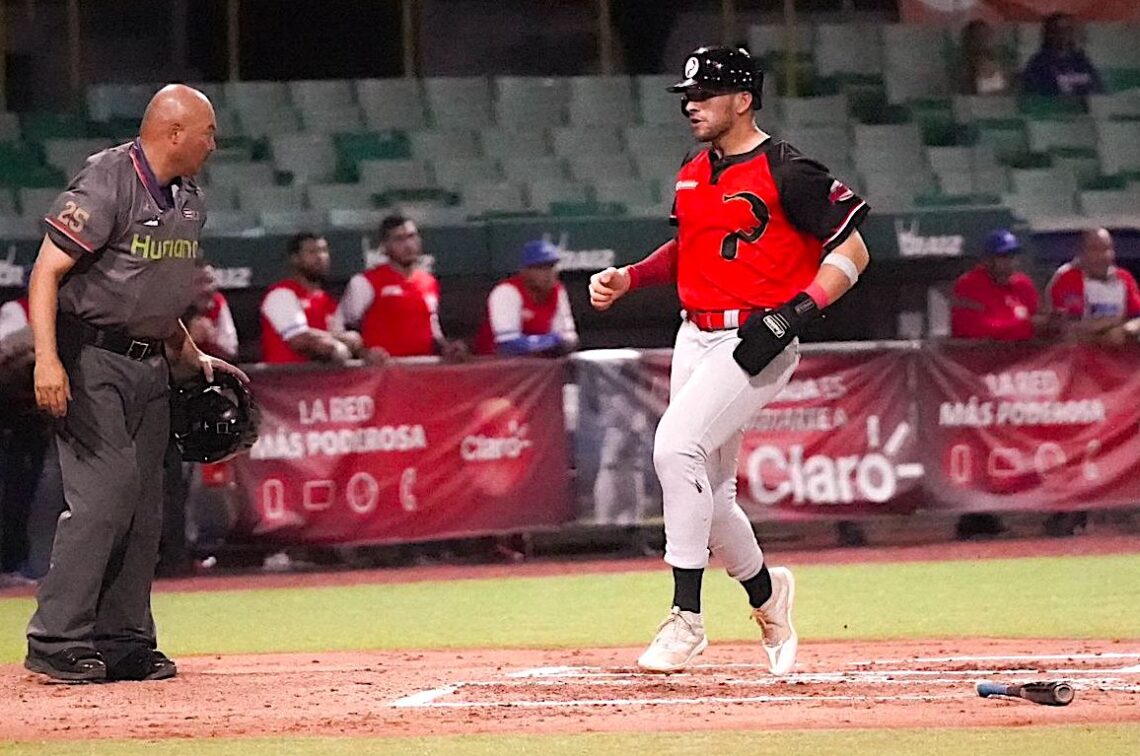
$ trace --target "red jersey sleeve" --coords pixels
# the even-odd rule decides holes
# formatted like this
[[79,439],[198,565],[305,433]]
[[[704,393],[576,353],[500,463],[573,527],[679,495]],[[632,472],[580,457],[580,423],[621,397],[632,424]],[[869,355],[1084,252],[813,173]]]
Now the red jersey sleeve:
[[665,284],[676,280],[678,246],[675,239],[671,239],[641,261],[629,266],[630,284],[631,290],[641,287]]
[[1048,297],[1053,311],[1066,317],[1074,319],[1081,319],[1084,314],[1083,280],[1080,270],[1070,265],[1064,265],[1054,275],[1047,288]]
[[1128,318],[1140,317],[1140,290],[1134,277],[1129,271],[1122,268],[1117,268],[1117,274],[1124,284],[1125,290],[1125,307]]

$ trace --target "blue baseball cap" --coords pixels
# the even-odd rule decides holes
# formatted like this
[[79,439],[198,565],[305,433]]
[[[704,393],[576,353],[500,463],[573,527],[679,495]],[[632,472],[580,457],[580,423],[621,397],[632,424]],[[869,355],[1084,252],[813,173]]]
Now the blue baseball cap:
[[542,266],[557,263],[561,258],[557,247],[548,241],[542,240],[532,240],[523,245],[520,257],[520,268]]
[[983,244],[983,250],[986,256],[1006,256],[1021,253],[1021,245],[1016,236],[1007,229],[1002,228],[991,231],[986,237]]

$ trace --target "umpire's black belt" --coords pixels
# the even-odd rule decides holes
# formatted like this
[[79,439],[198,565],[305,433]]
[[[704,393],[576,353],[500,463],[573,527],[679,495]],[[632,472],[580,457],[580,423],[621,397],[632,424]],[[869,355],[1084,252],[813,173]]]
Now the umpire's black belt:
[[61,312],[58,318],[61,328],[66,329],[69,335],[79,340],[82,344],[89,345],[128,357],[133,360],[142,361],[163,353],[164,344],[162,340],[132,337],[121,329],[109,328],[98,328],[75,316]]

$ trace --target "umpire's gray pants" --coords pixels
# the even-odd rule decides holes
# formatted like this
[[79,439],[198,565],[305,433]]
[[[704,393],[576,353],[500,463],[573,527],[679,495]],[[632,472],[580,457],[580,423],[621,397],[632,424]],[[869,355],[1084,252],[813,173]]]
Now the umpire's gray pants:
[[49,570],[39,588],[37,609],[27,628],[29,651],[48,655],[73,646],[101,649],[142,644],[154,649],[156,642],[150,599],[161,529],[163,459],[169,436],[169,368],[162,355],[141,362],[87,345],[67,366],[72,396],[57,437],[67,510],[59,517]]

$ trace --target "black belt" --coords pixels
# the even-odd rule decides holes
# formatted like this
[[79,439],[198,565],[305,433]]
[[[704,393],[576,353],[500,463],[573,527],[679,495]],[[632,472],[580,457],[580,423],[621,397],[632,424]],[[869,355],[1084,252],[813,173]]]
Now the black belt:
[[136,338],[119,329],[103,329],[93,326],[77,317],[60,312],[61,325],[79,338],[82,343],[121,355],[137,361],[142,361],[163,353],[164,341],[156,339]]

